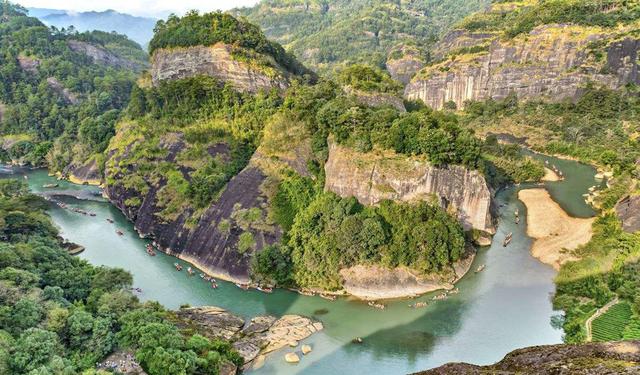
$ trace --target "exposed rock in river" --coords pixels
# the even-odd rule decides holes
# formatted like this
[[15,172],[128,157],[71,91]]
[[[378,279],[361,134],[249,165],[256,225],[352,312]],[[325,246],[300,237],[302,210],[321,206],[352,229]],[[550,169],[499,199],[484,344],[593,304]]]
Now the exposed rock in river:
[[582,375],[619,374],[640,374],[640,341],[627,341],[625,342],[593,343],[574,345],[558,345],[538,346],[515,350],[507,355],[498,363],[487,366],[480,366],[462,363],[452,363],[433,369],[418,373],[422,375],[469,375],[492,374],[513,375],[517,374],[528,375],[537,374]]
[[277,68],[271,68],[273,74],[269,74],[263,69],[236,59],[232,56],[232,47],[221,43],[211,46],[198,46],[183,48],[160,49],[153,52],[151,73],[154,86],[163,80],[174,80],[202,75],[210,76],[230,84],[239,91],[255,93],[261,90],[268,90],[275,88],[281,91],[286,89],[289,85],[286,71],[278,67],[277,63],[270,57],[264,56],[264,58],[273,60],[271,65]]
[[631,233],[635,232],[640,231],[640,194],[635,196],[628,196],[624,198],[615,206],[615,210],[618,217],[622,222],[622,226],[624,231]]
[[79,165],[70,164],[63,170],[62,175],[70,181],[77,184],[100,185],[102,181],[101,172],[95,158],[91,158],[83,164]]
[[354,196],[361,204],[374,205],[385,199],[405,201],[418,200],[433,200],[455,213],[466,229],[475,229],[491,233],[495,232],[491,211],[492,193],[484,177],[477,171],[454,165],[442,167],[434,167],[421,158],[398,155],[391,152],[381,152],[359,153],[330,141],[328,160],[325,165],[326,176],[325,189],[344,197]]
[[[445,37],[439,50],[443,56],[451,49],[477,47],[479,52],[466,53],[426,68],[419,73],[406,88],[405,96],[410,99],[420,99],[433,108],[441,109],[446,102],[453,101],[462,109],[466,100],[505,99],[512,91],[521,99],[545,99],[557,101],[569,98],[574,99],[581,95],[581,88],[590,81],[614,89],[621,87],[628,83],[639,83],[637,56],[640,40],[628,38],[618,39],[608,30],[561,24],[539,26],[529,33],[510,40],[502,40],[490,34],[474,34],[457,30]],[[607,39],[615,41],[609,43],[603,51],[607,58],[600,59],[589,48],[596,42],[603,42]]]
[[245,368],[251,367],[253,361],[259,356],[267,354],[285,347],[291,342],[298,342],[323,329],[322,323],[297,315],[286,315],[278,319],[272,316],[258,316],[247,322],[243,319],[217,307],[197,307],[193,308],[183,308],[175,312],[181,326],[192,328],[206,337],[222,339],[232,342],[234,347],[245,360]]

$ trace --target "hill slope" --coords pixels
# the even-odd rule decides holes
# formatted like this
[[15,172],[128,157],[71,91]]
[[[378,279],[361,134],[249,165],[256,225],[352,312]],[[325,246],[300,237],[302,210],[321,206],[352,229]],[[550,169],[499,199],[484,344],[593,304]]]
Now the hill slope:
[[361,0],[351,1],[341,0],[287,1],[265,0],[254,7],[234,10],[233,14],[244,16],[264,29],[267,36],[277,41],[294,54],[304,63],[322,73],[330,73],[339,67],[361,62],[384,67],[391,49],[399,45],[413,44],[419,47],[420,52],[417,60],[427,60],[425,49],[444,31],[452,24],[468,14],[483,8],[489,2],[485,0],[474,0],[470,1],[454,0],[439,1],[431,0],[405,0],[395,1]]

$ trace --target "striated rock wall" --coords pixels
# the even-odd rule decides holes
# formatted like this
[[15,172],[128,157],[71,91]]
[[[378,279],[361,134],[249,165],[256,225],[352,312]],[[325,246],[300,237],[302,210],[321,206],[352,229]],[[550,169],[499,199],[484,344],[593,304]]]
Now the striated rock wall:
[[622,228],[627,232],[632,233],[640,231],[640,196],[636,195],[637,196],[628,196],[624,198],[615,206],[615,210],[618,217],[622,222]]
[[467,169],[461,166],[434,167],[424,160],[389,153],[373,153],[362,154],[330,142],[328,159],[325,165],[325,189],[344,197],[355,196],[362,204],[373,205],[385,199],[407,201],[425,199],[433,199],[457,215],[465,229],[476,229],[491,233],[495,231],[491,211],[492,193],[484,177],[477,171]]
[[219,80],[230,84],[236,89],[243,92],[255,93],[261,90],[268,90],[275,88],[281,91],[288,87],[289,83],[283,69],[272,77],[259,69],[244,62],[235,60],[231,54],[231,47],[221,43],[212,46],[198,46],[183,48],[162,49],[155,51],[151,60],[152,64],[151,71],[152,79],[154,86],[165,80],[174,80],[203,75],[212,76]]
[[97,64],[109,66],[117,68],[129,69],[138,71],[142,69],[143,67],[134,62],[116,55],[102,47],[85,42],[76,40],[69,40],[68,43],[69,48],[75,52],[83,54],[91,58],[94,63]]
[[78,184],[99,185],[102,181],[102,176],[96,160],[95,158],[92,158],[83,164],[79,165],[70,164],[63,170],[62,175],[67,178],[72,182]]
[[477,35],[455,30],[440,43],[440,56],[452,50],[489,43],[488,51],[464,54],[426,68],[418,74],[405,89],[405,96],[409,99],[420,99],[433,108],[441,109],[448,100],[454,102],[462,109],[466,100],[503,99],[513,92],[521,99],[525,100],[542,98],[557,101],[569,98],[574,100],[581,95],[581,89],[590,81],[614,89],[631,82],[639,83],[637,56],[640,40],[627,38],[609,43],[604,49],[606,58],[598,58],[591,50],[594,43],[612,39],[611,33],[601,29],[558,24],[537,27],[528,34],[519,36],[512,40],[503,41],[486,34]]
[[[208,273],[218,278],[243,283],[251,282],[249,273],[251,253],[240,253],[237,248],[239,237],[244,231],[232,225],[228,232],[220,229],[220,222],[229,220],[237,207],[248,209],[255,207],[261,208],[266,199],[260,188],[266,177],[259,168],[250,163],[246,168],[230,180],[218,199],[209,206],[195,223],[188,222],[194,212],[190,208],[185,210],[174,220],[165,222],[155,214],[161,210],[158,204],[162,187],[168,182],[163,177],[156,183],[148,181],[149,191],[144,195],[126,187],[121,181],[117,168],[111,168],[109,160],[107,164],[105,192],[112,203],[130,219],[141,236],[153,238],[158,246],[167,253],[189,262]],[[279,228],[258,229],[253,227],[249,229],[255,240],[257,252],[267,245],[279,241],[281,234]],[[174,163],[177,155],[186,146],[181,138],[159,145],[168,151],[167,155],[160,161]],[[130,207],[125,202],[131,198],[138,198],[141,202],[140,206]],[[229,149],[218,147],[209,151],[223,153]]]

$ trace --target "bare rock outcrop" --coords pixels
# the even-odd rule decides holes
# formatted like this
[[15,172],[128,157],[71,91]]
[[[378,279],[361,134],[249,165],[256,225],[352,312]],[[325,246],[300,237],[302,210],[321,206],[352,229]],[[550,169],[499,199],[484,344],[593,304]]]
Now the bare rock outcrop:
[[374,107],[391,106],[401,112],[406,112],[403,100],[401,97],[390,93],[368,92],[354,89],[348,86],[347,86],[342,89],[348,94],[353,95],[356,99],[358,101],[364,105]]
[[[637,58],[640,40],[627,37],[619,40],[605,29],[584,27],[562,24],[538,26],[529,33],[510,40],[501,40],[488,34],[472,34],[455,30],[441,42],[441,55],[453,49],[476,46],[483,43],[487,44],[486,51],[470,52],[425,68],[419,73],[405,89],[405,97],[409,99],[420,99],[433,108],[440,109],[449,101],[455,102],[458,108],[463,108],[467,100],[505,99],[513,91],[521,100],[544,99],[555,101],[578,98],[589,81],[615,90],[629,83],[639,83]],[[604,57],[600,57],[593,53],[591,48],[596,43],[603,43]]]
[[78,165],[72,163],[63,170],[62,175],[67,178],[72,182],[78,184],[99,185],[102,180],[101,172],[95,158],[91,158],[90,160]]
[[490,374],[513,375],[519,374],[528,375],[556,374],[561,375],[589,375],[612,374],[640,374],[640,341],[620,341],[622,342],[593,343],[573,345],[563,344],[557,345],[537,346],[516,350],[508,354],[498,363],[487,366],[480,366],[463,363],[450,363],[437,368],[418,373],[422,375],[471,375]]
[[137,63],[121,57],[100,46],[77,40],[69,40],[68,43],[69,48],[73,51],[88,56],[96,64],[125,69],[129,69],[137,71],[141,70],[143,67]]
[[4,118],[7,108],[5,104],[1,102],[0,103],[0,122],[1,124],[4,119]]
[[31,57],[20,55],[17,57],[19,65],[24,71],[34,75],[38,74],[38,67],[40,66],[40,62],[38,59]]
[[[155,86],[164,80],[174,80],[203,75],[211,76],[223,82],[230,83],[237,91],[255,93],[262,90],[268,91],[274,88],[283,92],[289,85],[287,75],[284,69],[272,68],[269,75],[265,70],[236,59],[232,55],[232,47],[222,43],[218,43],[212,46],[198,46],[182,48],[159,49],[154,52],[151,60],[152,64],[151,71],[152,81]],[[278,66],[272,58],[271,66]]]
[[325,183],[325,190],[331,191],[343,197],[353,196],[364,205],[374,205],[385,199],[404,201],[421,200],[433,200],[457,215],[466,230],[475,229],[490,233],[495,232],[491,211],[492,193],[484,177],[477,171],[454,165],[442,167],[434,167],[422,158],[402,156],[389,152],[372,152],[363,154],[330,142],[328,159],[325,165],[326,178]]
[[286,315],[279,318],[271,316],[259,316],[247,321],[218,307],[195,307],[193,308],[183,308],[175,312],[181,326],[195,327],[196,331],[205,336],[211,338],[223,339],[229,341],[245,360],[245,368],[249,368],[256,358],[280,349],[292,342],[298,342],[303,340],[323,329],[322,323],[300,315]]
[[75,105],[81,102],[77,95],[67,88],[66,88],[54,77],[47,77],[47,83],[51,89],[63,97],[67,103]]
[[632,233],[640,231],[640,194],[635,196],[628,196],[619,201],[615,207],[616,214],[621,221],[623,230],[627,232]]

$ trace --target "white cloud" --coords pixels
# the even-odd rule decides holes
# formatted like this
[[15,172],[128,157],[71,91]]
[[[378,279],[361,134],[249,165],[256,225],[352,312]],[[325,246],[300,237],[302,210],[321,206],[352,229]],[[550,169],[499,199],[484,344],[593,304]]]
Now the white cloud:
[[146,15],[155,16],[173,12],[180,14],[192,9],[197,9],[202,11],[225,10],[236,7],[249,6],[254,5],[259,0],[236,0],[232,1],[224,0],[105,0],[101,1],[91,0],[13,0],[23,6],[30,7],[61,9],[75,11],[87,11],[91,10],[100,11],[108,9],[113,9],[122,12],[138,15]]

